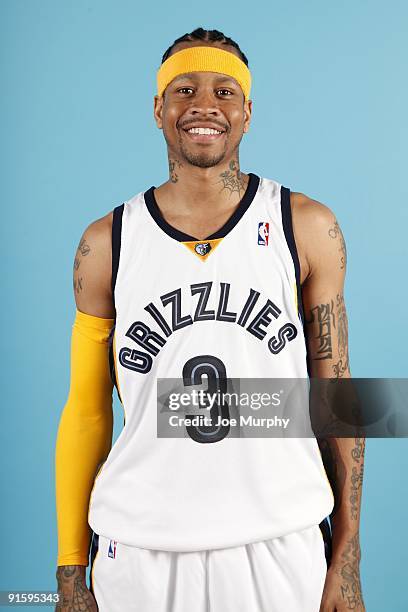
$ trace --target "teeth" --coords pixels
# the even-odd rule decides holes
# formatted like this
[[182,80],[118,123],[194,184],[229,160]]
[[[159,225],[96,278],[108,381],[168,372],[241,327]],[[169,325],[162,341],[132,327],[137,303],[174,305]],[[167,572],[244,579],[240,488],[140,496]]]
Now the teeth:
[[200,128],[190,128],[188,131],[189,133],[206,135],[215,134],[219,134],[223,132],[210,128],[204,128],[198,127]]

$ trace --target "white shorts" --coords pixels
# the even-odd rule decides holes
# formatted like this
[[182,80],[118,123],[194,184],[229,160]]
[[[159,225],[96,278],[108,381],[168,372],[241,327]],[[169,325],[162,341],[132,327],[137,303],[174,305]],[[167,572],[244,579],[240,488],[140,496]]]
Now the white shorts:
[[90,588],[94,595],[100,612],[319,612],[320,605],[327,569],[325,542],[319,524],[307,529],[269,540],[229,548],[189,552],[175,552],[144,549],[113,542],[105,537],[93,533]]

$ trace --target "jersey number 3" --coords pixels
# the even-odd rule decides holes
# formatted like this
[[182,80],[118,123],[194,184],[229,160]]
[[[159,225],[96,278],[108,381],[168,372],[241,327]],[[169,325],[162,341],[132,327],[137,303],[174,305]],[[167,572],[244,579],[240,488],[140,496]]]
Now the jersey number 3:
[[[224,363],[217,357],[210,355],[201,355],[189,359],[184,365],[182,374],[183,378],[184,386],[203,385],[203,376],[207,376],[208,384],[207,388],[204,393],[209,394],[213,400],[216,395],[216,400],[209,411],[206,404],[200,407],[205,409],[211,420],[211,425],[196,426],[190,425],[186,425],[186,429],[189,436],[195,441],[201,443],[206,443],[219,442],[227,436],[230,430],[230,425],[219,423],[224,419],[229,420],[229,410],[228,405],[223,402],[223,395],[227,390],[227,382],[226,369]],[[189,418],[197,415],[185,415]]]

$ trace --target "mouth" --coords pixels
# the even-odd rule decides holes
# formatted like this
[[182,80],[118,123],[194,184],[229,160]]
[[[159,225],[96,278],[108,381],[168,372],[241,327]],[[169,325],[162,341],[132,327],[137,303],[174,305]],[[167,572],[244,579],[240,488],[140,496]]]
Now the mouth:
[[191,141],[201,143],[212,143],[221,139],[225,136],[225,130],[213,128],[191,127],[184,130],[182,127],[182,132],[184,132]]

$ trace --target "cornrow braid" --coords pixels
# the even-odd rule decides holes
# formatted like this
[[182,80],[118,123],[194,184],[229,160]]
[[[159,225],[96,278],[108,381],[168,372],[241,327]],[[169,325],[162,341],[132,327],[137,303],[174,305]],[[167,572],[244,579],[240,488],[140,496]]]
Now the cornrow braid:
[[199,40],[207,42],[220,42],[227,45],[233,46],[238,52],[240,57],[247,67],[248,65],[248,60],[244,53],[241,50],[238,44],[232,39],[226,36],[221,32],[217,30],[206,30],[200,27],[189,33],[187,33],[175,40],[171,46],[166,50],[162,57],[161,64],[170,56],[173,49],[178,43]]

